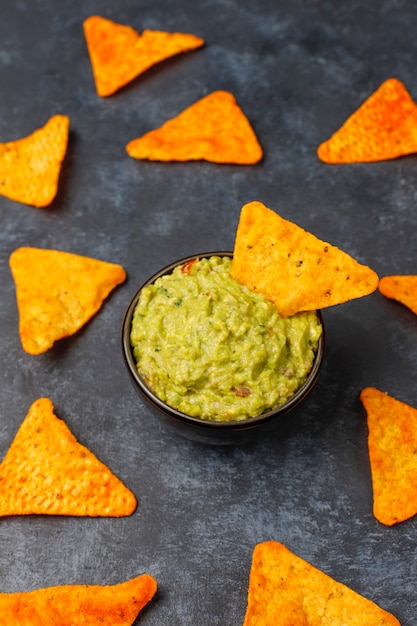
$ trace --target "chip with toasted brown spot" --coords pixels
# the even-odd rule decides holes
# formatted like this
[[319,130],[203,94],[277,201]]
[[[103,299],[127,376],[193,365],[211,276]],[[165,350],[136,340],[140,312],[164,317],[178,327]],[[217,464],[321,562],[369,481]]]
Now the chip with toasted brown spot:
[[320,625],[339,626],[400,626],[400,622],[391,614],[382,609],[375,603],[342,584],[293,553],[280,543],[275,541],[268,541],[256,545],[253,554],[249,583],[248,600],[244,626],[316,626]]
[[330,138],[318,147],[318,156],[323,162],[336,164],[349,163],[372,162],[388,160],[417,152],[417,106],[402,82],[394,78],[390,78],[383,83],[344,123]]
[[144,135],[129,142],[126,149],[130,156],[137,159],[146,159],[156,161],[181,161],[204,160],[212,162],[246,165],[255,164],[261,160],[263,152],[260,144],[248,119],[230,92],[219,90],[209,94],[182,111],[179,115],[167,121],[159,128],[149,131]]
[[78,442],[65,423],[55,415],[53,404],[49,398],[39,398],[31,406],[25,418],[21,424],[0,466],[0,516],[36,514],[97,517],[98,516],[119,517],[131,515],[138,505],[135,496],[92,452]]
[[391,276],[385,276],[381,278],[378,286],[380,291],[385,297],[396,300],[410,309],[413,313],[417,314],[417,275],[393,275]]
[[367,414],[368,434],[368,446],[372,480],[373,496],[373,510],[375,518],[383,524],[390,526],[414,516],[417,512],[417,458],[416,454],[417,444],[417,409],[373,387],[362,389],[360,397]]
[[297,225],[283,218],[260,202],[254,201],[243,206],[236,234],[231,274],[236,280],[251,290],[262,294],[274,303],[282,316],[286,317],[302,311],[309,311],[327,307],[370,294],[378,287],[378,276],[372,269],[359,263],[349,255],[338,248],[317,238]]
[[111,95],[157,63],[181,53],[196,49],[204,45],[204,40],[196,35],[185,33],[171,33],[146,29],[141,34],[128,25],[119,24],[114,21],[95,15],[84,20],[84,32],[96,87],[97,94],[102,97]]
[[19,329],[22,345],[25,351],[34,355],[40,354],[51,348],[55,341],[74,334],[101,308],[103,302],[114,288],[125,280],[126,274],[122,266],[115,264],[68,252],[28,247],[20,247],[12,253],[9,261],[16,288],[16,296],[19,315]]
[[70,119],[64,115],[53,115],[45,125],[24,138],[0,144],[0,194],[14,201],[41,208],[50,205],[55,198],[58,190],[60,175],[68,144]]
[[114,585],[67,585],[48,587],[25,592],[0,593],[0,613],[4,622],[11,626],[27,625],[34,626],[67,626],[71,624],[82,624],[86,626],[131,626],[142,609],[153,597],[157,589],[157,582],[150,574],[143,574],[130,580]]

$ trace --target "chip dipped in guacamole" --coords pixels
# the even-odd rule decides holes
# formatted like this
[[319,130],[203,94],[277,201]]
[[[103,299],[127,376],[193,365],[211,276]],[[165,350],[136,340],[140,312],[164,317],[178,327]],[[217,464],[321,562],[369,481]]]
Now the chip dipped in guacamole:
[[230,276],[231,257],[212,256],[193,260],[177,267],[171,273],[159,277],[154,283],[143,288],[132,318],[131,343],[139,374],[156,396],[172,407],[188,415],[206,420],[223,421],[237,421],[257,416],[287,402],[305,381],[313,365],[322,328],[316,312],[305,312],[284,318],[280,316],[275,305],[260,294],[251,291]]

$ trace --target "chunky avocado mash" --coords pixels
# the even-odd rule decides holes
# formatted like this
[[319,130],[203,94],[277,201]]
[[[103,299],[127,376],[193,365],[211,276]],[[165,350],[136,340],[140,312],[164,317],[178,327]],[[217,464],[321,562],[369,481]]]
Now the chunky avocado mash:
[[162,401],[186,414],[208,420],[223,421],[242,420],[259,415],[286,402],[304,382],[312,366],[322,328],[315,312],[302,313],[283,319],[274,305],[259,294],[253,293],[230,277],[231,258],[213,256],[189,262],[175,268],[171,274],[164,275],[142,290],[132,320],[131,341],[138,371],[149,387]]

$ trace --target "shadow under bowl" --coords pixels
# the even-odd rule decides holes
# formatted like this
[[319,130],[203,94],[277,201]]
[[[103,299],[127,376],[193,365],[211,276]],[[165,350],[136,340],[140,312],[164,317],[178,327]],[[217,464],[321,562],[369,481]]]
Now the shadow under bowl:
[[190,416],[175,409],[158,398],[149,388],[138,372],[130,340],[131,327],[133,315],[142,289],[153,283],[162,275],[171,273],[178,266],[194,260],[214,256],[227,256],[232,257],[234,253],[227,251],[215,251],[186,257],[172,263],[150,277],[137,291],[131,300],[124,315],[121,334],[122,352],[125,364],[130,375],[131,381],[138,394],[148,402],[154,416],[160,419],[182,436],[191,440],[212,445],[239,445],[253,442],[269,433],[273,433],[282,423],[283,417],[293,413],[304,403],[314,387],[317,380],[323,359],[325,346],[325,336],[323,319],[321,311],[317,312],[323,331],[318,343],[317,351],[313,365],[305,382],[287,402],[258,416],[243,420],[227,422],[208,420]]

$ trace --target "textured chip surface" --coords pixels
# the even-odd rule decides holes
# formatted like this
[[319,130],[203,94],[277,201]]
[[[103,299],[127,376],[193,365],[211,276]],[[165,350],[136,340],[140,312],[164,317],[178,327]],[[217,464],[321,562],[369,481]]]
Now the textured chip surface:
[[400,626],[399,620],[368,599],[327,575],[290,551],[283,544],[273,541],[269,541],[255,545],[249,582],[248,603],[244,622],[245,626]]
[[11,255],[9,262],[16,289],[16,297],[19,316],[19,333],[24,350],[32,355],[40,354],[51,348],[55,341],[74,334],[100,309],[105,299],[116,286],[124,282],[126,274],[122,266],[115,264],[68,252],[28,247],[17,248]]
[[161,161],[181,161],[204,160],[217,163],[231,163],[245,165],[255,164],[261,160],[263,153],[261,146],[247,117],[238,104],[233,94],[220,90],[209,94],[182,111],[179,115],[167,121],[159,128],[149,131],[144,135],[129,142],[126,148],[129,155],[134,158]]
[[5,143],[0,143],[0,194],[12,200],[40,208],[50,205],[56,196],[59,185],[59,179],[63,161],[67,151],[70,121],[66,115],[53,115],[45,125],[26,137]]
[[130,515],[135,510],[137,503],[134,494],[90,451],[78,442],[65,423],[54,414],[54,408],[49,398],[40,398],[32,404],[0,466],[0,516],[36,514],[83,516],[110,516],[118,517]]
[[368,432],[368,446],[372,480],[373,496],[373,511],[377,520],[384,524],[389,526],[413,517],[417,512],[417,409],[373,387],[369,387],[362,390],[360,397],[367,414]]
[[147,573],[115,585],[66,585],[37,589],[26,592],[0,593],[0,612],[3,622],[9,626],[67,626],[72,625],[95,626],[131,626],[142,609],[153,597],[157,589],[157,585],[155,579]]
[[281,315],[285,317],[299,312],[320,309],[370,294],[378,287],[378,275],[367,266],[359,263],[349,255],[338,248],[317,238],[297,225],[283,218],[259,202],[254,201],[243,206],[241,213],[236,235],[231,273],[233,277],[248,288],[261,293],[268,299],[274,302]]
[[97,94],[102,97],[111,95],[154,65],[166,59],[184,52],[198,48],[204,45],[204,40],[192,34],[184,33],[172,33],[146,29],[141,34],[128,25],[123,25],[97,15],[92,15],[84,21],[84,33],[90,58]]
[[318,147],[318,156],[323,162],[336,164],[384,161],[417,152],[417,106],[402,82],[394,78],[390,78],[383,83],[345,122],[330,138]]
[[396,300],[410,309],[413,313],[417,314],[417,275],[392,275],[390,276],[385,276],[380,279],[378,287],[380,291],[385,297]]

